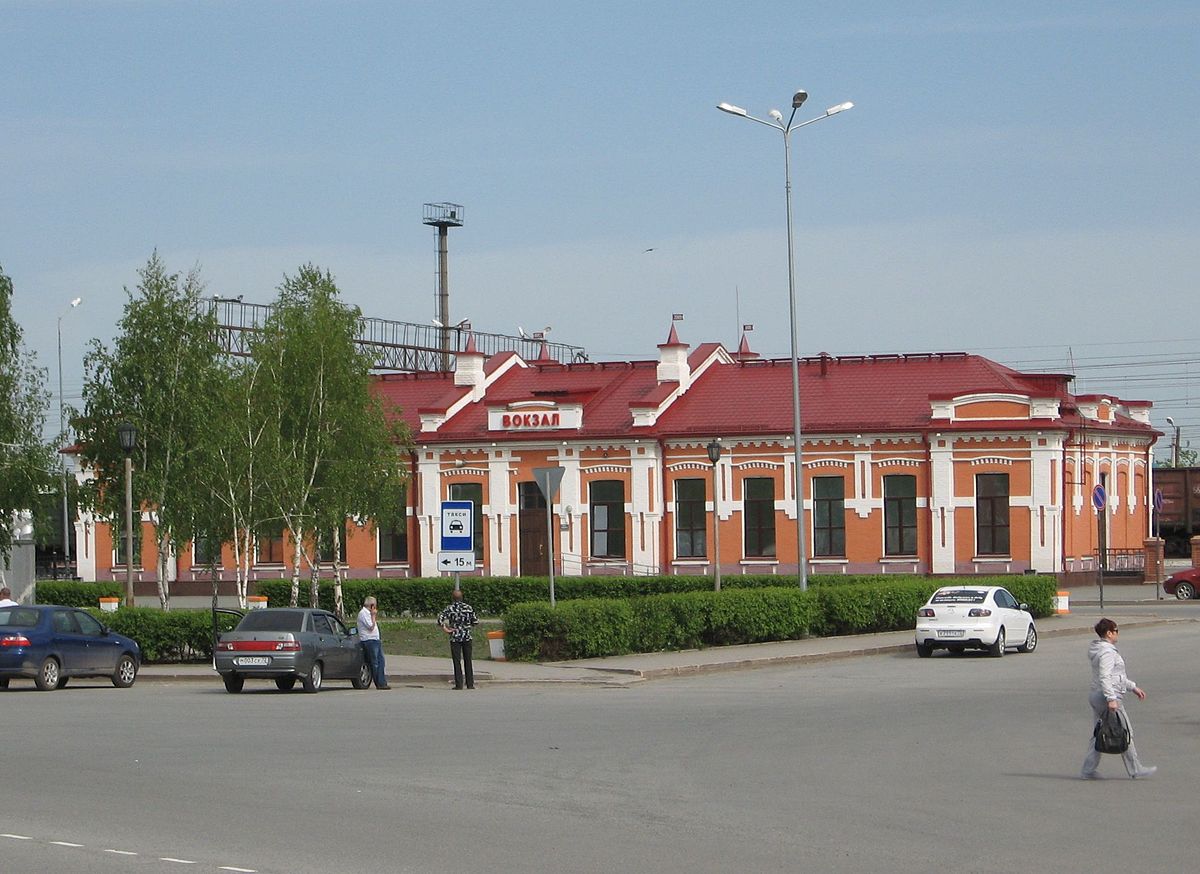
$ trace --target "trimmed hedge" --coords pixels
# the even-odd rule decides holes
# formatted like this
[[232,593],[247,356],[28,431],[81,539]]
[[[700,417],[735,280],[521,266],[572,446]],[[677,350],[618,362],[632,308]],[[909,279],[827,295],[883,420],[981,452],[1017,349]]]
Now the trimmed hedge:
[[554,608],[543,602],[514,605],[504,613],[506,655],[517,660],[546,661],[803,638],[810,636],[848,635],[901,630],[915,627],[916,611],[936,589],[949,585],[1003,585],[1037,617],[1052,613],[1056,580],[1050,576],[939,578],[891,577],[860,584],[814,585],[804,592],[794,587],[725,590],[611,599],[565,601]]
[[[115,612],[107,613],[94,609],[87,610],[109,628],[136,641],[141,649],[143,662],[177,662],[210,660],[212,656],[212,613],[205,610],[178,610],[165,612],[158,608],[140,607],[131,608],[121,607]],[[238,619],[230,614],[218,614],[218,633],[232,630]]]
[[38,604],[54,604],[82,608],[96,608],[100,597],[115,597],[123,599],[125,592],[123,583],[113,582],[50,581],[44,580],[36,582],[35,595]]
[[[353,616],[367,595],[375,595],[381,612],[385,616],[434,616],[448,603],[453,584],[451,577],[395,579],[348,579],[342,584],[346,612]],[[712,577],[667,575],[663,576],[605,576],[556,578],[556,601],[563,602],[584,599],[609,598],[621,599],[664,594],[712,591]],[[549,600],[549,582],[547,577],[463,577],[462,584],[465,597],[480,615],[501,615],[515,604]],[[854,586],[866,584],[894,584],[906,581],[947,584],[949,578],[938,580],[924,576],[889,574],[885,575],[817,575],[810,578],[810,587],[817,588]],[[772,575],[736,575],[723,578],[723,590],[739,590],[789,587],[791,579]],[[268,606],[288,606],[290,592],[290,580],[257,580],[256,592],[268,598]],[[1005,585],[1021,601],[1018,586],[1033,577],[969,577],[975,585]],[[333,610],[332,582],[324,581],[319,586],[319,607]],[[301,579],[300,603],[307,606],[309,580]]]

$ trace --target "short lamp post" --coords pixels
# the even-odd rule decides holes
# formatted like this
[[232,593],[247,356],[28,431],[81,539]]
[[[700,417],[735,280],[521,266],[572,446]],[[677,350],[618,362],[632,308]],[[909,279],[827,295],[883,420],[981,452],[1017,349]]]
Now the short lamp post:
[[712,466],[713,504],[713,560],[714,591],[720,591],[721,587],[720,544],[720,525],[718,507],[718,463],[721,455],[722,447],[718,439],[714,439],[707,446],[707,453]]
[[138,434],[137,427],[128,421],[122,421],[117,427],[120,446],[124,453],[125,495],[125,563],[126,577],[125,596],[126,606],[131,607],[135,606],[133,579],[133,512],[132,489],[132,453],[136,446]]

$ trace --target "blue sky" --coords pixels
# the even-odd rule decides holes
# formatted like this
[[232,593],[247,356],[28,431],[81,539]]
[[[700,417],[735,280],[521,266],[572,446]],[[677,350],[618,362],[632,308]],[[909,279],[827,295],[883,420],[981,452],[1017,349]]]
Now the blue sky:
[[283,275],[309,260],[333,271],[346,299],[371,316],[424,322],[434,315],[435,237],[421,222],[423,202],[463,203],[467,224],[450,235],[452,315],[499,334],[553,326],[551,339],[585,346],[593,358],[653,358],[677,311],[683,340],[736,342],[739,323],[754,323],[751,346],[768,356],[788,354],[782,137],[714,109],[725,100],[763,116],[804,87],[813,115],[846,99],[856,108],[793,134],[792,155],[801,354],[976,350],[1010,365],[1079,372],[1078,389],[1156,401],[1156,421],[1170,413],[1200,447],[1200,331],[1194,318],[1200,261],[1200,191],[1195,156],[1200,130],[1200,8],[1194,3],[743,3],[9,2],[0,1],[0,264],[16,284],[15,312],[56,389],[56,321],[76,295],[85,302],[63,319],[65,399],[78,400],[85,341],[109,338],[137,269],[156,248],[174,270],[198,265],[211,293],[269,303]]

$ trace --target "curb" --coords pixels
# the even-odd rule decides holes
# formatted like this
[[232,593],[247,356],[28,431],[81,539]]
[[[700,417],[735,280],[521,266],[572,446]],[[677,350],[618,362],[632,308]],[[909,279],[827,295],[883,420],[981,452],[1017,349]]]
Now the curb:
[[[585,685],[618,687],[649,680],[831,661],[875,655],[894,654],[914,650],[912,640],[901,643],[889,643],[823,652],[781,655],[655,668],[621,668],[580,665],[569,665],[574,671],[589,672],[594,676],[532,677],[499,677],[487,671],[475,672],[476,681],[488,685]],[[174,672],[170,668],[151,666],[138,674],[138,683],[204,682],[216,684],[220,680],[215,670],[200,671],[194,668],[185,672]],[[389,683],[421,687],[447,685],[453,682],[452,674],[388,674]],[[1192,618],[1149,618],[1141,620],[1127,618],[1121,622],[1122,628],[1136,628],[1186,622],[1200,622]],[[1038,628],[1042,638],[1090,635],[1094,633],[1092,628],[1084,626],[1063,628]],[[538,666],[567,669],[567,665],[547,663]]]

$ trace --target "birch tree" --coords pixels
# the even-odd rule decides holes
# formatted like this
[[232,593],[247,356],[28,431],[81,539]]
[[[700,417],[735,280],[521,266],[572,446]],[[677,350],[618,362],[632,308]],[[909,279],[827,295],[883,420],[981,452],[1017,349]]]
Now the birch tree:
[[357,346],[360,311],[343,303],[331,274],[309,264],[285,280],[261,336],[252,346],[252,358],[260,369],[260,386],[255,395],[263,410],[264,434],[262,483],[289,535],[293,548],[290,604],[299,604],[302,565],[310,567],[309,604],[316,607],[319,572],[319,541],[336,530],[341,538],[347,516],[370,503],[369,497],[384,492],[378,483],[401,484],[406,472],[399,460],[407,442],[405,431],[390,422],[385,410],[371,394],[370,356]]
[[123,493],[123,453],[118,444],[116,425],[125,418],[137,426],[139,435],[133,458],[135,507],[147,507],[156,539],[158,594],[162,609],[170,609],[170,581],[178,547],[189,538],[199,502],[206,500],[201,471],[213,424],[208,403],[222,369],[215,319],[201,304],[202,285],[195,270],[185,275],[170,273],[156,252],[139,272],[140,283],[130,292],[112,349],[95,340],[85,358],[84,411],[77,423],[83,461],[96,473],[85,496],[88,506],[111,519],[121,518]]
[[11,307],[13,286],[10,278],[0,268],[0,558],[6,559],[11,555],[18,515],[32,510],[41,492],[52,487],[53,450],[41,439],[49,402],[45,370],[37,367],[35,356],[24,347],[22,329],[13,319]]

